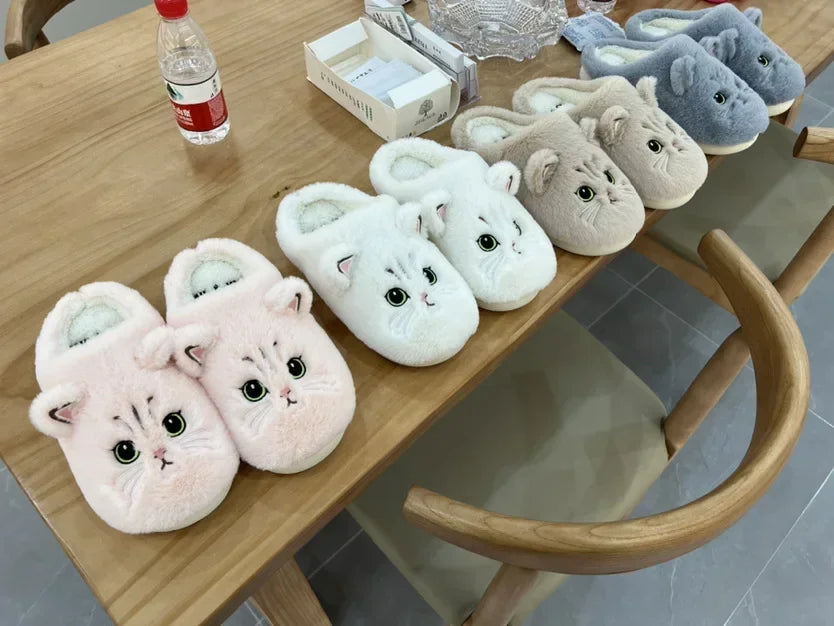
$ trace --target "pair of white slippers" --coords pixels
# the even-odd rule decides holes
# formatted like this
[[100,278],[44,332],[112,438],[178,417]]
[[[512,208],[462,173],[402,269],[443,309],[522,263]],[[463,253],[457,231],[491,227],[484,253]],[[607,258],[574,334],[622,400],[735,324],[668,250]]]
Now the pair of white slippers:
[[556,255],[546,234],[515,197],[521,181],[521,172],[510,163],[500,162],[490,166],[476,153],[446,147],[427,139],[409,138],[388,143],[378,150],[369,166],[372,184],[381,195],[373,197],[349,186],[333,183],[315,183],[285,197],[276,216],[276,238],[285,255],[300,269],[331,309],[360,340],[389,360],[408,366],[429,366],[454,357],[478,327],[478,307],[494,311],[507,311],[524,306],[552,281],[556,273]]
[[211,512],[226,497],[241,459],[258,468],[278,473],[296,473],[322,461],[338,445],[356,409],[352,377],[341,354],[310,313],[312,294],[308,285],[297,277],[284,278],[265,257],[240,242],[211,238],[177,255],[165,279],[167,322],[140,293],[118,283],[92,283],[62,297],[46,318],[36,344],[36,376],[42,391],[31,404],[30,420],[42,432],[57,439],[81,491],[93,510],[109,525],[128,534],[173,530],[192,524]]

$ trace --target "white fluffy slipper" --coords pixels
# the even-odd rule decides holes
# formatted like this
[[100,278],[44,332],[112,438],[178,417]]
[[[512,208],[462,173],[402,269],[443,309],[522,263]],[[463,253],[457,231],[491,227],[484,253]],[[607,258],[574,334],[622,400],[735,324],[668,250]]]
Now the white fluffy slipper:
[[[206,239],[176,255],[164,281],[168,324],[175,329],[173,345],[177,362],[196,376],[216,404],[231,433],[242,459],[256,468],[284,474],[304,471],[324,459],[337,446],[352,418],[355,407],[355,393],[351,374],[340,352],[311,314],[312,293],[308,285],[298,277],[283,277],[269,259],[242,243],[228,239]],[[160,337],[160,353],[164,355],[164,337]]]
[[375,154],[370,165],[370,179],[378,193],[391,195],[401,202],[418,201],[423,205],[423,224],[428,227],[429,237],[466,280],[480,306],[488,310],[505,311],[523,306],[552,281],[556,273],[556,255],[546,234],[515,197],[521,181],[521,173],[517,167],[506,161],[489,166],[477,153],[451,148],[422,138],[405,138],[385,144]]
[[331,309],[360,340],[386,358],[403,365],[428,366],[449,359],[461,349],[478,327],[478,308],[471,291],[464,280],[437,248],[427,240],[421,204],[400,205],[390,196],[370,196],[352,187],[335,183],[315,183],[288,195],[280,204],[276,219],[276,234],[279,245],[290,260],[303,271],[310,283]]

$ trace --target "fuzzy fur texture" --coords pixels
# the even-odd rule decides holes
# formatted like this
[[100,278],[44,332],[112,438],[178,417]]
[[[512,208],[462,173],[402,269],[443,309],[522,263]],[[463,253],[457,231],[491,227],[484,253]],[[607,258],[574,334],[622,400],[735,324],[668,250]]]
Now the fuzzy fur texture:
[[610,76],[587,81],[567,78],[537,78],[523,85],[513,95],[513,109],[519,113],[540,115],[562,110],[579,124],[589,127],[595,140],[629,178],[647,208],[673,209],[685,203],[706,180],[708,168],[704,153],[682,128],[657,106],[655,77],[642,77],[634,87],[622,76]]
[[744,80],[770,106],[792,101],[801,95],[805,86],[805,77],[801,66],[761,31],[762,11],[756,8],[748,8],[743,12],[730,3],[718,7],[692,11],[664,9],[652,9],[637,13],[628,20],[625,29],[629,39],[640,41],[658,41],[675,34],[683,34],[692,38]]
[[315,183],[288,195],[280,204],[276,219],[276,234],[279,245],[290,260],[302,270],[311,284],[332,310],[360,340],[386,358],[403,365],[428,366],[447,360],[460,350],[478,326],[478,307],[468,285],[433,243],[428,242],[422,206],[418,204],[401,205],[391,196],[370,196],[349,186],[335,183]]
[[238,453],[213,403],[199,384],[166,359],[155,359],[142,348],[147,337],[167,334],[161,316],[138,292],[116,283],[92,283],[64,296],[47,316],[36,344],[35,374],[42,391],[31,404],[30,419],[38,430],[58,440],[80,489],[93,510],[110,526],[127,533],[146,533],[172,530],[188,526],[210,513],[226,496],[238,467]]
[[746,83],[688,36],[679,35],[657,42],[638,42],[621,39],[604,39],[586,47],[582,54],[582,67],[591,78],[612,75],[621,75],[635,85],[644,75],[657,78],[656,95],[659,106],[669,115],[697,142],[702,146],[735,146],[751,142],[768,126],[768,111],[764,101]]
[[270,261],[247,245],[228,239],[208,239],[176,255],[165,279],[167,322],[176,329],[173,339],[173,357],[196,376],[216,404],[231,433],[242,459],[254,467],[278,473],[296,473],[317,464],[336,447],[352,418],[355,407],[355,393],[351,374],[340,352],[310,313],[312,294],[307,284],[299,278],[282,276]]
[[625,175],[599,147],[591,143],[578,125],[569,116],[558,112],[543,116],[529,116],[496,107],[474,107],[458,115],[452,127],[453,142],[460,148],[476,151],[490,164],[507,159],[523,171],[520,199],[556,245],[571,252],[586,255],[610,254],[625,247],[632,241],[643,225],[645,213],[638,194]]
[[521,181],[521,172],[512,163],[500,162],[490,167],[477,153],[451,148],[422,138],[407,138],[384,144],[375,154],[370,165],[370,178],[377,192],[393,196],[400,202],[415,201],[423,204],[423,219],[431,239],[467,282],[480,306],[487,309],[503,311],[520,307],[528,302],[556,276],[555,252],[546,234],[515,197]]

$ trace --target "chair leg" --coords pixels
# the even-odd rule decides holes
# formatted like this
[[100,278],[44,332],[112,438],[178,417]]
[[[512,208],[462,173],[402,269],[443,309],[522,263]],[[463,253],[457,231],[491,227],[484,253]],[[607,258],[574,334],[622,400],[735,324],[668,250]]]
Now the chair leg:
[[331,622],[321,607],[305,576],[294,559],[290,559],[283,567],[261,586],[251,598],[273,626],[331,626]]
[[463,626],[506,626],[512,618],[524,594],[532,588],[538,575],[537,571],[506,564],[502,564],[473,613],[465,622]]
[[774,281],[774,285],[785,300],[789,304],[801,296],[834,251],[834,207],[832,207],[799,250],[779,277]]
[[717,304],[732,313],[732,308],[721,288],[705,269],[680,256],[669,249],[650,234],[646,233],[637,239],[630,247],[636,251],[698,290]]
[[790,109],[776,118],[776,121],[789,128],[792,128],[798,117],[802,105],[804,94],[801,95],[795,100]]

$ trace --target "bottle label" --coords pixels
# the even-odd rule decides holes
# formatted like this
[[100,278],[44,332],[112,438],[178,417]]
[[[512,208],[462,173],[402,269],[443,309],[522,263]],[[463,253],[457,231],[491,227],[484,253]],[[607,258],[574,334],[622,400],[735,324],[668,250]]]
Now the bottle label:
[[165,80],[166,88],[174,110],[177,122],[182,129],[199,132],[212,130],[225,123],[228,117],[228,113],[222,90],[219,74],[217,70],[210,78],[200,83],[184,85]]

